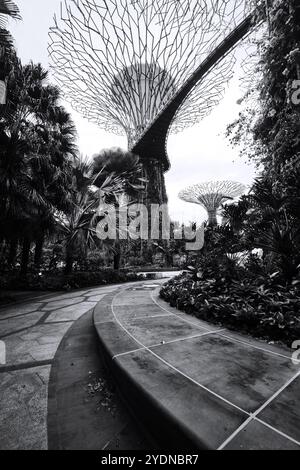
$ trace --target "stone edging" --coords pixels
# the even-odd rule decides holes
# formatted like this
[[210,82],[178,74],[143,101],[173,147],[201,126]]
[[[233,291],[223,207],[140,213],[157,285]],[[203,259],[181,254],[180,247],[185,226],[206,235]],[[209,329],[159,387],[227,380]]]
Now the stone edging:
[[130,351],[140,348],[140,345],[131,338],[121,327],[115,320],[111,307],[114,297],[120,293],[121,289],[105,296],[94,308],[94,324],[99,340],[100,351],[104,356],[105,362],[113,376],[123,399],[132,413],[151,435],[160,448],[167,448],[175,450],[182,449],[194,449],[207,450],[211,448],[208,445],[200,441],[199,437],[185,425],[177,419],[175,409],[173,413],[165,407],[142,385],[142,381],[137,381],[123,365],[121,359],[122,355]]

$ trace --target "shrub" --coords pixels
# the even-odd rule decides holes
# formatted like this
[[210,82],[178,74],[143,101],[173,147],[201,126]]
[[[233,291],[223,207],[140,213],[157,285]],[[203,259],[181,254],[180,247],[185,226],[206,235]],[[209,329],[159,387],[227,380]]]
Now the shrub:
[[170,281],[161,288],[160,296],[172,306],[184,311],[206,321],[225,326],[233,329],[252,334],[257,337],[275,341],[284,341],[289,347],[293,341],[300,339],[300,280],[296,279],[289,283],[284,282],[277,273],[269,276],[248,276],[246,269],[239,280],[222,277],[215,277],[195,280],[195,274],[186,273]]
[[117,272],[110,268],[106,268],[95,272],[75,272],[69,275],[65,275],[61,273],[52,274],[48,273],[44,274],[36,273],[29,273],[26,277],[22,277],[17,273],[5,274],[0,277],[0,289],[13,290],[49,290],[53,291],[62,290],[67,290],[102,285],[132,281],[138,280],[138,276],[134,272],[126,271]]

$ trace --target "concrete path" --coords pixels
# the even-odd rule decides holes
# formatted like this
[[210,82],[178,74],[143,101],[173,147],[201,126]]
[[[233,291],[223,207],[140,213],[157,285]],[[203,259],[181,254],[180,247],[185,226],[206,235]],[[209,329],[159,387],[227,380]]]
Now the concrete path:
[[[96,344],[92,322],[92,309],[104,296],[116,290],[119,286],[115,285],[56,295],[51,295],[0,309],[0,341],[4,341],[6,348],[6,365],[0,365],[0,449],[8,449],[87,448],[100,449],[105,445],[109,448],[117,448],[121,445],[126,449],[136,445],[140,448],[151,446],[128,414],[114,390],[111,390],[111,380],[105,376],[103,366],[95,349]],[[48,391],[49,377],[50,381],[49,408],[48,405]],[[49,447],[48,442],[47,421],[49,421]]]
[[180,449],[183,444],[197,448],[224,449],[300,449],[300,365],[292,362],[291,351],[271,346],[266,343],[221,329],[178,311],[159,299],[157,287],[145,284],[144,286],[123,287],[118,292],[107,295],[95,309],[94,319],[100,342],[114,374],[128,401],[148,427],[167,445]]
[[156,449],[156,445],[128,414],[104,369],[100,354],[97,349],[92,313],[94,308],[96,328],[107,355],[119,374],[123,395],[133,409],[137,404],[146,416],[145,425],[160,437],[172,438],[178,449],[182,449],[183,435],[198,448],[229,449],[300,449],[300,365],[292,364],[291,351],[271,346],[211,325],[179,312],[159,299],[154,281],[137,284],[117,285],[48,296],[0,309],[0,340],[6,344],[6,365],[0,365],[0,449]]

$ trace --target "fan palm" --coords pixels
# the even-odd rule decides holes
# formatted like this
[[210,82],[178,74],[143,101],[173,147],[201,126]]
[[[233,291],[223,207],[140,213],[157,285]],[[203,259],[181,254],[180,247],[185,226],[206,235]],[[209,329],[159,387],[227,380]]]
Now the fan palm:
[[1,56],[1,48],[3,48],[2,53],[8,47],[12,45],[12,39],[9,32],[6,30],[7,20],[9,17],[17,19],[21,19],[17,5],[13,1],[9,0],[0,0],[0,58]]
[[5,21],[5,17],[7,16],[16,18],[20,18],[19,12],[19,8],[17,6],[13,1],[9,0],[0,0],[0,26],[3,27],[3,22]]
[[272,260],[272,264],[279,268],[286,278],[291,278],[296,274],[298,266],[300,262],[300,232],[299,225],[292,211],[294,200],[293,196],[276,190],[272,182],[267,179],[262,179],[255,182],[252,193],[249,197],[250,206],[252,208],[247,217],[246,236],[252,246],[263,249],[265,254],[269,254]]
[[[94,173],[97,173],[101,169],[99,176],[96,176],[95,183],[98,187],[108,174],[113,173],[121,178],[123,182],[123,188],[122,192],[128,197],[128,202],[132,204],[137,197],[145,188],[145,184],[147,180],[143,177],[143,170],[138,156],[130,152],[126,152],[119,148],[113,148],[111,149],[106,149],[94,157]],[[118,270],[120,266],[122,246],[122,244],[119,239],[118,220],[117,221],[117,227],[116,240],[107,245],[108,249],[113,253],[114,263],[114,269]],[[120,198],[113,197],[107,201],[117,208],[120,204]]]
[[119,148],[113,148],[104,150],[94,157],[93,171],[94,175],[98,175],[95,179],[95,185],[97,186],[101,185],[107,176],[112,173],[119,176],[123,179],[123,192],[127,194],[131,198],[135,198],[144,187],[146,180],[142,176],[143,170],[138,156],[130,152],[124,151]]
[[225,222],[224,226],[225,225],[231,227],[235,233],[240,232],[244,227],[245,222],[247,217],[247,213],[250,207],[250,203],[247,196],[243,196],[237,203],[231,204],[227,204],[223,205],[222,216]]
[[[98,220],[97,213],[99,207],[100,201],[113,198],[115,195],[120,194],[124,185],[124,180],[113,173],[102,179],[101,175],[104,171],[103,167],[96,175],[93,176],[94,168],[92,162],[79,158],[74,162],[72,174],[71,203],[68,210],[57,215],[57,219],[59,231],[62,235],[66,253],[65,268],[66,274],[71,274],[75,258],[77,254],[86,255],[88,248],[95,248],[96,244],[96,233],[95,226]],[[102,180],[97,189],[94,189],[96,180],[100,181]]]
[[36,265],[40,264],[44,235],[54,227],[54,215],[55,211],[64,209],[68,204],[69,194],[71,162],[77,150],[75,144],[75,130],[69,114],[64,111],[58,104],[59,94],[57,88],[44,84],[48,73],[39,65],[31,64],[24,66],[16,58],[13,73],[9,76],[8,87],[8,97],[5,115],[0,118],[0,188],[1,230],[6,239],[11,240],[15,244],[15,237],[23,241],[23,256],[22,271],[26,272],[31,242],[36,238]]
[[12,59],[15,54],[13,47],[13,42],[12,38],[10,34],[6,29],[7,21],[9,17],[20,18],[18,7],[12,1],[6,0],[0,0],[0,96],[0,115],[3,114],[3,104],[5,104],[7,91],[6,88],[8,76],[11,70],[12,66]]

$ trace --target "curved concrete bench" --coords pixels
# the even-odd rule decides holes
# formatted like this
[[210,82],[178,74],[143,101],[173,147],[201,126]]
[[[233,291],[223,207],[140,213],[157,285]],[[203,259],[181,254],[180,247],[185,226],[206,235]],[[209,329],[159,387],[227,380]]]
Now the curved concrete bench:
[[[128,406],[160,445],[172,449],[229,449],[260,448],[264,449],[299,448],[300,432],[293,419],[284,420],[283,415],[277,412],[278,406],[287,407],[287,393],[291,393],[290,385],[300,380],[300,365],[293,365],[286,350],[272,347],[206,323],[173,309],[158,298],[158,289],[146,283],[141,286],[121,287],[118,291],[104,297],[94,310],[94,322],[105,359]],[[298,394],[295,386],[294,406],[300,420]]]

